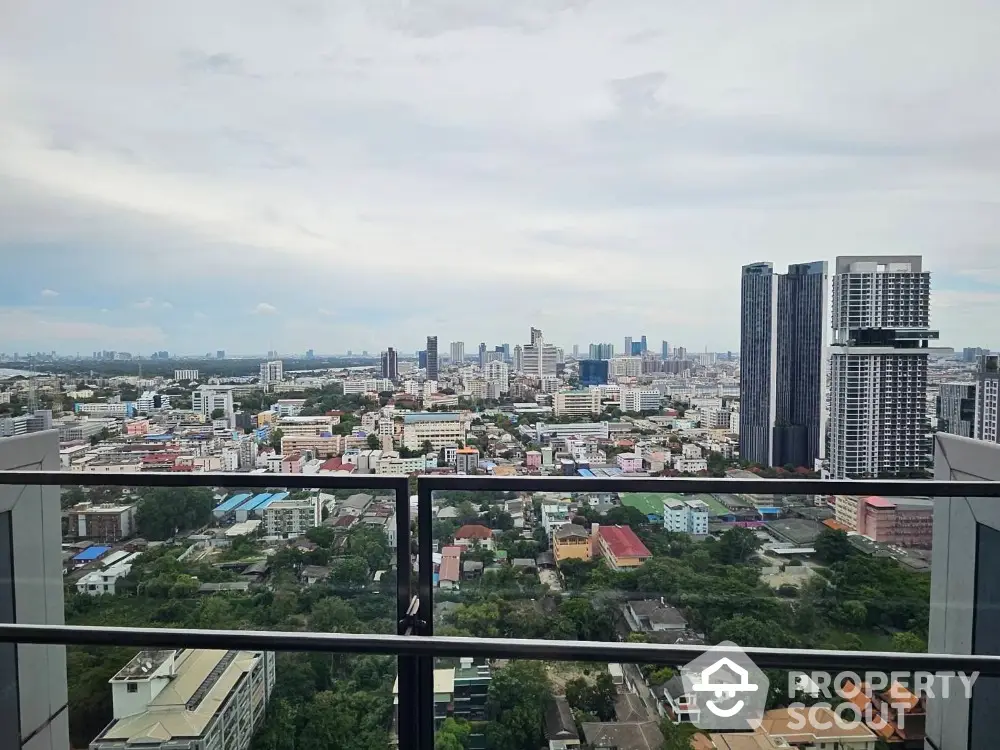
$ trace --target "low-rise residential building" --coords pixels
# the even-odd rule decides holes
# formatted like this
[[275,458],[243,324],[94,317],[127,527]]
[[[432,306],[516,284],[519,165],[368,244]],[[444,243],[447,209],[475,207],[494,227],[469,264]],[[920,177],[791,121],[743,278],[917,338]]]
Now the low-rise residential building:
[[580,437],[594,437],[600,439],[607,440],[609,435],[609,423],[605,421],[596,423],[547,424],[541,421],[535,424],[534,436],[539,442],[547,438]]
[[407,475],[422,472],[426,467],[426,458],[423,456],[401,458],[398,452],[392,451],[382,452],[375,468],[374,473],[378,475]]
[[461,449],[456,450],[456,472],[459,474],[476,474],[479,466],[480,454],[478,449],[466,447]]
[[485,526],[478,524],[468,524],[461,527],[455,532],[454,543],[456,545],[467,547],[473,547],[478,545],[491,550],[495,547],[492,536],[492,530]]
[[195,369],[176,369],[174,372],[174,381],[184,381],[186,382],[195,381],[199,380],[199,370]]
[[860,497],[851,495],[838,495],[834,497],[834,510],[836,522],[848,531],[858,531],[858,526]]
[[637,453],[622,453],[617,456],[616,461],[618,467],[625,473],[634,473],[641,472],[643,468],[643,460],[641,455]]
[[340,423],[340,416],[285,416],[278,420],[276,427],[281,430],[284,436],[305,435],[309,436],[331,434],[334,427]]
[[629,526],[599,526],[593,531],[596,535],[595,544],[596,550],[604,559],[607,565],[614,570],[629,570],[639,567],[652,555],[630,527]]
[[119,580],[128,575],[136,558],[143,553],[139,552],[130,553],[124,552],[113,553],[122,557],[114,558],[110,555],[105,559],[101,569],[89,572],[77,580],[76,587],[78,593],[96,596],[106,594],[114,595],[119,593],[116,587]]
[[339,455],[345,450],[347,437],[339,435],[299,434],[288,435],[284,434],[281,440],[281,450],[283,454],[308,452],[319,458],[328,458]]
[[540,451],[530,450],[525,453],[525,466],[529,468],[540,468],[542,464],[542,455]]
[[567,700],[564,696],[554,696],[546,708],[545,721],[545,737],[548,744],[548,750],[573,750],[580,747],[580,741],[572,711]]
[[441,553],[441,561],[438,574],[438,584],[441,589],[458,589],[461,579],[461,558],[463,547],[458,545],[450,545],[442,548]]
[[664,527],[666,531],[689,534],[693,536],[706,536],[708,532],[709,507],[703,501],[694,499],[688,500],[669,498],[664,500]]
[[648,599],[646,600],[630,600],[624,606],[623,610],[626,621],[633,632],[642,632],[647,633],[669,631],[685,631],[688,626],[687,620],[678,609],[665,603],[660,599]]
[[766,711],[757,731],[775,742],[775,747],[816,748],[836,748],[840,750],[875,750],[878,737],[861,722],[843,721],[831,709],[814,705],[809,711],[797,711],[786,708]]
[[[462,657],[459,661],[459,668],[434,669],[434,686],[433,684],[435,729],[439,728],[447,718],[453,717],[465,720],[473,724],[473,730],[468,739],[468,750],[483,750],[486,746],[482,725],[487,719],[487,702],[492,672],[487,664],[475,664],[472,658]],[[399,684],[397,679],[393,687],[394,705],[398,705]]]
[[145,750],[246,750],[263,721],[275,681],[274,654],[270,652],[185,649],[175,650],[141,651],[109,681],[112,688],[113,720],[90,744],[90,750],[126,750],[140,745]]
[[308,529],[319,525],[317,514],[317,502],[312,499],[294,499],[288,498],[269,504],[264,511],[264,525],[267,535],[293,538],[304,535]]
[[76,539],[91,539],[103,542],[116,542],[129,537],[135,532],[135,520],[138,504],[94,504],[87,502],[74,505],[66,511],[67,522],[66,527],[66,537]]
[[556,565],[568,559],[588,561],[592,558],[592,538],[585,528],[575,524],[568,523],[556,529],[552,535],[552,545],[553,557]]
[[675,471],[686,473],[696,473],[708,470],[707,460],[702,458],[685,458],[681,456],[676,456],[673,460],[673,467]]

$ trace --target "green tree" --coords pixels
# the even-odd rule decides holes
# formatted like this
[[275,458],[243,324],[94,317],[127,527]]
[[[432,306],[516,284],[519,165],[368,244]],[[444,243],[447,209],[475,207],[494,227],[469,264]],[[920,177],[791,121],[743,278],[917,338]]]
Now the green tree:
[[435,739],[435,750],[465,750],[468,746],[472,728],[469,722],[460,718],[448,717],[436,732]]
[[925,640],[915,633],[904,631],[893,633],[892,640],[892,649],[895,651],[911,653],[927,653],[927,644]]
[[215,503],[211,493],[207,488],[183,487],[179,488],[154,488],[147,491],[140,499],[136,514],[136,522],[140,533],[148,539],[158,541],[170,538],[179,532],[202,527],[209,523]]
[[366,588],[369,582],[369,573],[367,563],[363,558],[351,556],[339,559],[332,564],[329,582],[337,591],[357,591]]
[[215,408],[211,413],[210,418],[213,420],[223,419],[225,416],[225,410],[221,408]]
[[543,664],[536,661],[512,661],[504,668],[494,673],[489,690],[487,708],[491,720],[486,729],[487,740],[491,750],[536,750],[545,744],[544,733],[545,707],[551,699],[551,688],[547,672]]
[[369,449],[377,450],[381,447],[380,441],[378,435],[373,433],[368,435],[366,439],[366,443]]
[[753,558],[761,543],[752,530],[740,527],[735,527],[729,529],[722,534],[718,543],[713,545],[712,549],[717,561],[726,565],[738,565],[747,563]]
[[576,678],[566,683],[566,694],[567,700],[573,708],[595,716],[601,721],[612,721],[615,716],[615,700],[617,692],[610,674],[606,672],[601,672],[592,685],[583,678]]
[[820,533],[814,543],[816,558],[827,564],[831,564],[844,561],[854,553],[854,549],[850,543],[846,531],[824,528]]

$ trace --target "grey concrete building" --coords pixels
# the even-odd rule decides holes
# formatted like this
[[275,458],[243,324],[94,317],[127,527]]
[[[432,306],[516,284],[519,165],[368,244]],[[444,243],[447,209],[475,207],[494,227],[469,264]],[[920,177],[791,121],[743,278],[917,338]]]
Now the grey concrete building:
[[937,431],[967,437],[973,437],[975,420],[976,404],[976,383],[942,383],[939,388],[936,407],[936,415],[938,420]]
[[[64,624],[64,614],[59,487],[0,486],[0,622],[31,624]],[[28,750],[69,750],[65,646],[0,644],[0,747]],[[21,436],[0,439],[0,470],[60,470],[58,432],[53,430]]]
[[978,439],[996,443],[1000,442],[1000,429],[998,429],[998,411],[1000,411],[1000,355],[994,354],[983,354],[979,356],[977,370],[977,382],[975,396],[973,436]]
[[[928,651],[934,653],[1000,655],[1000,578],[995,574],[1000,568],[1000,502],[988,498],[935,498],[931,594]],[[927,746],[933,750],[959,750],[994,747],[1000,732],[1000,678],[979,677],[969,699],[959,690],[953,690],[948,698],[937,697],[928,701]],[[1000,445],[937,432],[935,439],[935,480],[975,480],[1000,481]]]
[[426,340],[426,354],[427,358],[426,373],[427,380],[438,380],[439,374],[438,336],[428,336]]

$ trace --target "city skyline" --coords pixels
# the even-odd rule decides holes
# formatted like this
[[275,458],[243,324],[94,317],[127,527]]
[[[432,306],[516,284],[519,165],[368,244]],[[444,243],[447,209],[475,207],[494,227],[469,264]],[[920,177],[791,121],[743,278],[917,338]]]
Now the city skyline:
[[[749,0],[720,15],[708,7],[593,1],[564,14],[559,3],[484,2],[460,11],[446,4],[364,13],[332,8],[242,12],[234,28],[228,8],[193,6],[208,37],[178,21],[188,7],[64,7],[52,14],[44,1],[17,7],[0,32],[2,258],[24,260],[0,282],[0,348],[257,351],[273,340],[286,350],[414,348],[430,329],[467,341],[514,339],[512,331],[538,324],[556,342],[612,341],[641,329],[698,350],[736,350],[739,289],[730,270],[765,257],[781,268],[803,256],[832,261],[840,252],[920,254],[935,274],[935,320],[950,345],[958,333],[997,349],[988,321],[1000,318],[1000,258],[994,249],[992,202],[1000,183],[992,158],[1000,117],[992,95],[1000,79],[988,33],[1000,7],[878,4],[814,9]],[[474,261],[464,284],[449,283],[448,294],[422,295],[417,291],[457,276],[458,257]],[[912,37],[896,33],[903,8],[913,20]],[[781,55],[759,53],[781,28]],[[101,29],[121,29],[111,43]]]

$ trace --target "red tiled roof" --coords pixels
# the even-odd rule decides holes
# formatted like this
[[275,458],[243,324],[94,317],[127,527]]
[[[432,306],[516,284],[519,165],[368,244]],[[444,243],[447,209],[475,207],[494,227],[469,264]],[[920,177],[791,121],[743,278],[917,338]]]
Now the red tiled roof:
[[332,471],[341,469],[343,465],[341,458],[337,457],[332,457],[320,465],[319,470],[322,471]]
[[600,526],[598,532],[608,548],[616,558],[625,557],[648,557],[652,554],[639,539],[631,528],[620,526]]
[[334,522],[334,526],[339,527],[348,527],[354,524],[357,520],[356,516],[350,515],[344,515],[339,518]]
[[469,524],[462,527],[455,532],[455,539],[490,539],[492,535],[492,531],[486,526],[474,524]]
[[840,523],[833,519],[827,519],[823,521],[823,525],[831,529],[836,530],[840,530],[845,531],[850,530],[846,526]]

